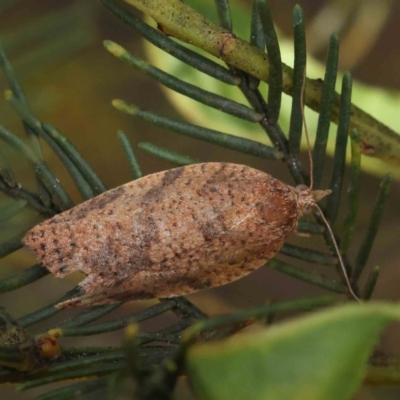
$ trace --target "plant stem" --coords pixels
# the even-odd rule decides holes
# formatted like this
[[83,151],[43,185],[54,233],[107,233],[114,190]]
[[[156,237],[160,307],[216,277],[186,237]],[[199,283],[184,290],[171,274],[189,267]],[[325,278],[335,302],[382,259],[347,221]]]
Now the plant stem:
[[[179,0],[127,0],[125,1],[151,17],[162,27],[164,33],[196,46],[221,59],[229,64],[262,80],[269,83],[270,79],[270,70],[267,56],[264,52],[228,31],[210,21]],[[350,129],[357,129],[360,135],[364,154],[376,157],[393,163],[400,164],[400,137],[397,133],[354,105],[351,105],[351,124]],[[305,105],[316,111],[320,109],[323,84],[320,80],[306,79],[305,100]],[[282,63],[283,81],[283,92],[292,96],[293,88],[293,69]],[[337,123],[339,119],[339,112],[340,98],[339,94],[335,93],[331,117],[331,121]]]

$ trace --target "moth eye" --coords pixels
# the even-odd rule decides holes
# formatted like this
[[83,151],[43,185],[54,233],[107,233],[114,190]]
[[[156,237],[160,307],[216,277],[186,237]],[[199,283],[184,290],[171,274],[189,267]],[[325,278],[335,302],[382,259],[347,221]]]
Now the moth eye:
[[295,189],[297,193],[299,193],[303,191],[308,190],[309,188],[308,186],[304,184],[299,184],[301,185],[297,185]]

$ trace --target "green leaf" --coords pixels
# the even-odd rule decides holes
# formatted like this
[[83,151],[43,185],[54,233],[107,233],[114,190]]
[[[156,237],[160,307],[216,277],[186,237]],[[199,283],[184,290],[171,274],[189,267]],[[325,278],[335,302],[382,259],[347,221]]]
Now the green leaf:
[[189,349],[186,368],[188,376],[199,399],[225,399],[312,400],[343,400],[350,399],[357,389],[363,377],[367,360],[381,332],[389,322],[400,319],[400,306],[387,303],[370,303],[366,305],[347,304],[264,329],[256,333],[236,335],[226,340],[204,344],[198,344]]

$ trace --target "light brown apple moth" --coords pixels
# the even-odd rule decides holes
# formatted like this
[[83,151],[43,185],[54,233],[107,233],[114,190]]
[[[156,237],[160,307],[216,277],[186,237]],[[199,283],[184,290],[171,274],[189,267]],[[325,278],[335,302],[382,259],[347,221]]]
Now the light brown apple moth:
[[257,269],[278,252],[288,235],[296,228],[299,216],[331,191],[312,191],[306,187],[297,190],[261,171],[246,166],[226,163],[205,163],[186,166],[149,175],[111,190],[37,225],[26,234],[24,241],[46,268],[60,278],[78,270],[88,275],[81,283],[82,294],[76,298],[60,303],[59,307],[91,306],[121,301],[179,296],[232,282]]

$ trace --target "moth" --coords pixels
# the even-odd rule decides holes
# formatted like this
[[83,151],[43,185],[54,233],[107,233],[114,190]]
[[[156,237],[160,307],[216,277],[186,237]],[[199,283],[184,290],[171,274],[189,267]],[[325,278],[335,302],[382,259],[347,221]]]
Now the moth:
[[41,223],[29,231],[23,240],[45,267],[59,278],[78,270],[87,275],[80,284],[81,292],[80,296],[59,304],[60,307],[92,306],[122,301],[174,297],[229,283],[239,279],[262,266],[278,252],[288,235],[295,230],[300,216],[309,211],[330,191],[314,191],[304,185],[294,188],[261,171],[242,165],[227,163],[201,163],[152,174],[111,190]]
[[242,165],[227,163],[208,163],[194,164],[149,175],[106,192],[36,226],[27,233],[23,241],[47,269],[58,277],[63,277],[75,271],[82,271],[87,277],[80,283],[81,295],[58,304],[60,308],[109,304],[122,301],[175,297],[230,283],[245,276],[263,265],[279,251],[288,235],[296,229],[299,217],[316,207],[325,223],[331,236],[349,292],[354,299],[362,303],[353,290],[333,232],[317,202],[329,194],[331,190],[313,190],[313,161],[304,111],[303,99],[306,79],[306,69],[304,69],[300,105],[308,148],[310,167],[310,187],[300,185],[294,188],[261,171]]

